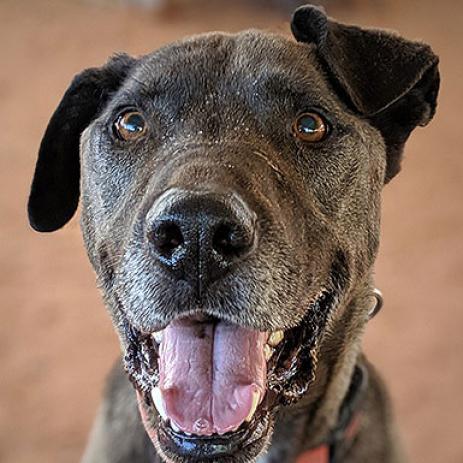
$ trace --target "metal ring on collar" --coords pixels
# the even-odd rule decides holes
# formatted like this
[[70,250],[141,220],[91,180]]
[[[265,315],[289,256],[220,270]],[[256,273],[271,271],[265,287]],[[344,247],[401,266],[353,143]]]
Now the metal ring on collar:
[[376,316],[382,308],[384,304],[384,299],[382,293],[379,289],[376,288],[373,290],[373,294],[372,294],[375,299],[375,303],[373,307],[369,310],[368,314],[369,320],[370,320]]

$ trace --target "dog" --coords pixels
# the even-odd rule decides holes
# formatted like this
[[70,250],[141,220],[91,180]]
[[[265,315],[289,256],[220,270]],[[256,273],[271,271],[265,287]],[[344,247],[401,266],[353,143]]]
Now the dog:
[[438,59],[429,46],[388,32],[342,24],[328,18],[322,9],[304,5],[295,11],[290,24],[295,40],[267,32],[209,33],[182,40],[138,59],[124,54],[114,56],[103,67],[87,69],[75,77],[52,116],[41,143],[27,210],[32,228],[42,232],[56,231],[70,220],[81,200],[81,224],[85,245],[122,348],[122,361],[114,368],[82,462],[87,463],[197,462],[398,463],[404,460],[385,386],[361,351],[360,341],[367,322],[378,306],[372,275],[379,239],[381,189],[399,172],[405,142],[414,128],[428,124],[435,112],[439,86]]

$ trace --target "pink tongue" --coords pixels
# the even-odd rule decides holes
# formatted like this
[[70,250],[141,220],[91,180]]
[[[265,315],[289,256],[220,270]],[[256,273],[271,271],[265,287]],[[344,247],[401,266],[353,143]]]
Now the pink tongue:
[[189,320],[179,320],[172,323],[165,329],[159,357],[160,379],[159,384],[167,415],[181,431],[201,435],[222,434],[236,429],[241,425],[252,410],[254,396],[259,393],[260,401],[265,396],[266,364],[263,348],[268,337],[267,333],[251,330],[223,322],[214,323],[201,323]]

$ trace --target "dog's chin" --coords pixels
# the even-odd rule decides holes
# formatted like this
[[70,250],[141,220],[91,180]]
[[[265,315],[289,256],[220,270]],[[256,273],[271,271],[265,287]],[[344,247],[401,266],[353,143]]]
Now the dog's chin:
[[158,453],[166,462],[179,463],[197,463],[207,461],[221,463],[243,463],[254,462],[258,456],[264,452],[270,440],[274,424],[273,414],[264,406],[259,407],[251,422],[244,423],[238,430],[220,435],[216,434],[208,436],[189,435],[172,427],[170,421],[160,417],[154,407],[149,404],[143,394],[137,392],[138,405],[145,429]]

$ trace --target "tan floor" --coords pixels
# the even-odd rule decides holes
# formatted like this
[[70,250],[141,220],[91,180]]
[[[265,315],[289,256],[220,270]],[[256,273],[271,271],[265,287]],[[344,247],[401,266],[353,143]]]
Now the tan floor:
[[[4,0],[0,2],[0,130],[0,254],[1,258],[0,389],[0,462],[5,463],[78,462],[107,370],[119,349],[94,283],[94,278],[82,247],[77,221],[54,235],[38,235],[28,229],[24,208],[38,144],[47,120],[74,73],[87,66],[101,63],[114,51],[123,50],[139,54],[187,34],[214,29],[234,30],[254,26],[287,31],[289,26],[271,14],[229,7],[214,11],[190,11],[165,19],[94,5],[90,2],[49,0],[23,1]],[[367,353],[387,377],[412,461],[420,463],[461,463],[463,459],[463,366],[462,305],[463,171],[462,135],[463,67],[462,54],[463,2],[447,0],[410,2],[356,0],[356,8],[329,12],[344,20],[401,30],[403,34],[431,42],[442,59],[443,84],[438,115],[429,129],[417,131],[409,144],[403,173],[385,190],[382,250],[377,264],[377,282],[386,295],[386,309],[369,327],[365,343]]]

